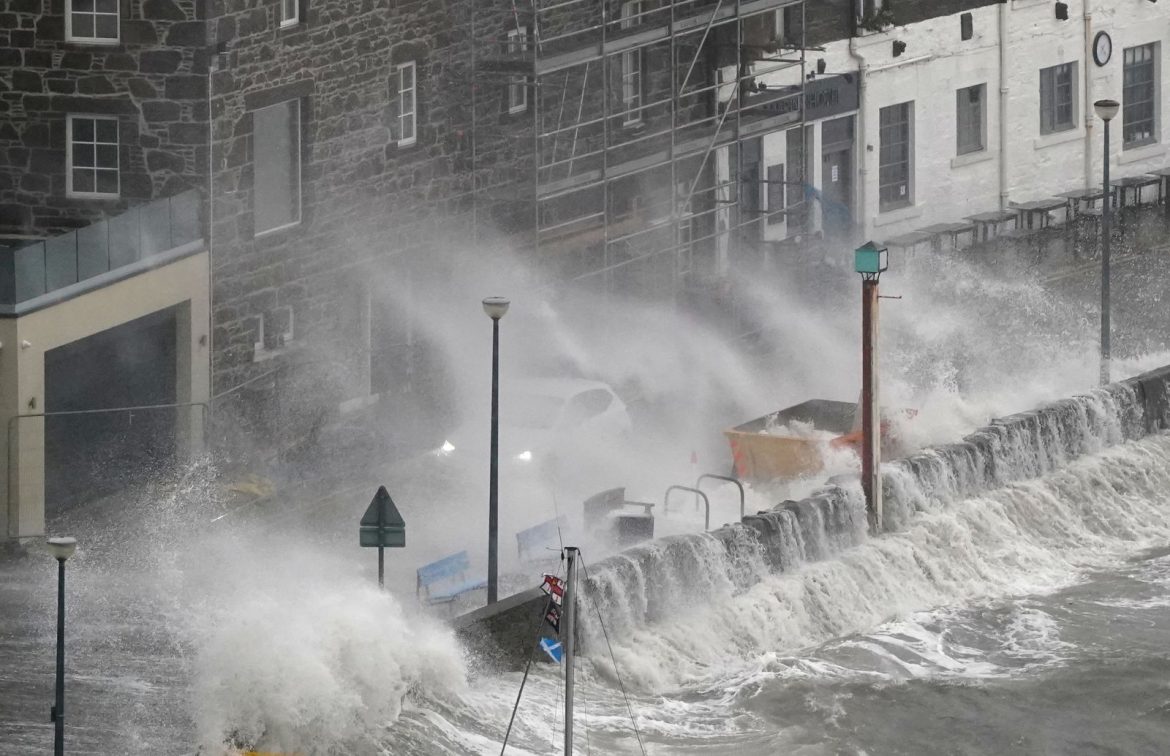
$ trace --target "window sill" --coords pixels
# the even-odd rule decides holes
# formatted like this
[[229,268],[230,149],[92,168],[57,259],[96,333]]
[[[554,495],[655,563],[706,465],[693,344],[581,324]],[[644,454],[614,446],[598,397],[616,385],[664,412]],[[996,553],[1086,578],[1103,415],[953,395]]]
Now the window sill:
[[527,111],[527,106],[509,107],[506,113],[510,116],[521,115]]
[[1084,139],[1085,133],[1083,129],[1077,128],[1068,129],[1068,130],[1042,135],[1033,140],[1033,144],[1034,150],[1040,150]]
[[120,38],[115,38],[111,39],[105,38],[85,38],[67,37],[64,41],[68,44],[89,47],[113,47],[121,44]]
[[1119,164],[1126,164],[1154,158],[1162,157],[1165,153],[1167,148],[1164,144],[1153,143],[1127,149],[1123,149],[1116,162]]
[[67,199],[94,201],[100,201],[115,202],[121,199],[120,194],[95,193],[85,192],[79,192],[67,191],[66,196]]
[[407,148],[413,146],[417,144],[417,137],[413,137],[408,139],[403,140],[399,140],[394,144],[400,149]]
[[300,24],[299,19],[292,19],[294,20],[282,21],[278,27],[282,30],[288,30],[297,28]]
[[254,348],[253,357],[253,363],[259,363],[275,359],[294,351],[298,343],[292,340],[288,340],[280,346],[269,349],[264,347]]
[[269,237],[294,228],[301,224],[301,220],[299,218],[298,220],[276,227],[253,233],[253,239],[259,239]]
[[955,156],[950,162],[952,169],[985,162],[992,160],[996,156],[985,148],[979,151]]
[[886,226],[921,217],[924,211],[922,206],[912,204],[908,206],[882,212],[880,209],[878,215],[873,218],[873,225],[876,227]]

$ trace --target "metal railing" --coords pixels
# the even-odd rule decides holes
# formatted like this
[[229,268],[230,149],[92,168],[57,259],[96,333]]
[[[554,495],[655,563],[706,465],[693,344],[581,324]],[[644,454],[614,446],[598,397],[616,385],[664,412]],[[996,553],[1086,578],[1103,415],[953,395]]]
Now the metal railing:
[[203,236],[200,221],[200,193],[193,189],[168,198],[157,200],[131,209],[121,214],[62,235],[34,242],[0,255],[0,304],[14,305],[199,240]]

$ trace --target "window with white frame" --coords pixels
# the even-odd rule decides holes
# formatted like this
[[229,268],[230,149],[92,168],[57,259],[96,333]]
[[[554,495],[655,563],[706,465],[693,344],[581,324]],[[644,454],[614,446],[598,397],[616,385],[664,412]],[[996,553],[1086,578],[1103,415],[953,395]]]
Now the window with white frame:
[[115,198],[119,196],[119,144],[118,123],[117,118],[80,115],[70,115],[67,119],[68,140],[67,145],[67,195],[71,197],[90,198]]
[[281,15],[280,22],[280,28],[295,26],[299,23],[299,0],[280,0],[280,11]]
[[398,65],[397,70],[398,104],[399,109],[398,118],[398,146],[407,146],[417,143],[417,70],[415,61],[410,61]]
[[1123,55],[1124,64],[1123,75],[1123,108],[1122,115],[1123,147],[1128,148],[1158,142],[1156,101],[1157,83],[1156,73],[1157,49],[1156,42],[1125,49]]
[[[527,76],[512,76],[508,88],[508,112],[513,114],[522,112],[527,109]],[[508,31],[507,36],[508,43],[507,48],[509,54],[518,56],[527,51],[527,42],[528,32],[527,27],[520,27]]]
[[116,44],[119,40],[119,0],[66,0],[65,12],[66,24],[66,41],[93,44]]
[[956,124],[957,154],[962,155],[983,151],[985,147],[985,101],[986,85],[981,84],[957,90]]
[[253,211],[254,215],[254,233],[259,234],[297,224],[301,219],[301,121],[299,100],[290,100],[256,110],[253,115],[254,189]]
[[1050,134],[1077,128],[1077,62],[1071,62],[1040,70],[1040,134]]
[[884,212],[913,204],[911,166],[913,150],[913,101],[881,108],[879,115],[880,127],[879,192],[879,211]]
[[858,19],[862,19],[871,18],[881,11],[887,3],[886,0],[856,0],[856,12]]
[[[624,115],[623,124],[628,126],[639,124],[642,120],[642,57],[640,48],[621,52],[621,79],[623,111]],[[621,5],[621,30],[630,29],[640,24],[642,8],[641,0],[632,0]]]

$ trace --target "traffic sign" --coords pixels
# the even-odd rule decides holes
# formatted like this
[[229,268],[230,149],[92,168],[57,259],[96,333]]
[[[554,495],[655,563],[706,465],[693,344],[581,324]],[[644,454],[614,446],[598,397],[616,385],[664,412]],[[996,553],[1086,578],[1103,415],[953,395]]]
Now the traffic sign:
[[380,486],[359,523],[359,542],[361,547],[405,547],[405,522],[384,486]]

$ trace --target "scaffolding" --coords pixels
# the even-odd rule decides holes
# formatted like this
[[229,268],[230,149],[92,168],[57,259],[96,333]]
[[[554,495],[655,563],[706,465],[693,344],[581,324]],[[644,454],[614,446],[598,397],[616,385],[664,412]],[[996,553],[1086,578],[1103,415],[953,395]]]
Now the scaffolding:
[[[725,273],[734,259],[760,248],[761,224],[776,216],[799,218],[804,212],[803,188],[785,194],[796,199],[778,207],[764,207],[767,184],[778,181],[762,174],[761,139],[768,134],[799,128],[803,164],[806,64],[804,0],[510,0],[511,6],[473,0],[470,19],[472,216],[477,238],[484,228],[502,234],[512,246],[532,251],[549,279],[645,297],[675,296],[696,280]],[[803,168],[778,182],[803,187]]]

